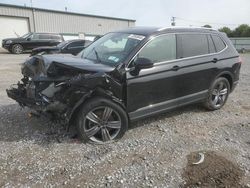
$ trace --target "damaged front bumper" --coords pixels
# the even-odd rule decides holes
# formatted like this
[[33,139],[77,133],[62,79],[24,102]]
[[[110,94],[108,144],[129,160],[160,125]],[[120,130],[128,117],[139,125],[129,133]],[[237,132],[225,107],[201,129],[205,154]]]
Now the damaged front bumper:
[[20,106],[24,107],[26,106],[40,113],[46,113],[52,115],[51,117],[58,119],[59,117],[62,121],[63,120],[67,121],[67,115],[62,112],[67,112],[67,106],[61,102],[57,101],[52,101],[41,93],[37,93],[35,88],[31,86],[32,85],[27,86],[24,84],[19,83],[15,85],[13,85],[8,89],[6,91],[8,96],[18,102]]
[[35,105],[36,103],[36,101],[32,99],[28,99],[25,95],[26,93],[25,89],[22,88],[18,85],[13,85],[8,89],[6,89],[6,90],[8,97],[12,98],[13,99],[18,102],[20,106],[24,107],[25,106],[31,107]]
[[[77,59],[70,59],[65,63],[60,63],[53,61],[44,60],[43,56],[34,56],[26,61],[23,65],[21,70],[24,77],[16,85],[12,85],[9,89],[6,90],[8,96],[18,102],[20,106],[24,107],[26,106],[40,113],[48,114],[51,118],[66,124],[68,124],[79,106],[89,97],[94,93],[97,94],[110,97],[113,99],[118,101],[117,96],[121,97],[122,85],[113,79],[102,70],[93,72],[98,67],[110,72],[110,68],[101,65],[97,65],[90,62],[84,63]],[[71,64],[67,63],[69,60],[76,61]],[[61,56],[59,60],[62,60]],[[114,93],[110,91],[111,89]]]

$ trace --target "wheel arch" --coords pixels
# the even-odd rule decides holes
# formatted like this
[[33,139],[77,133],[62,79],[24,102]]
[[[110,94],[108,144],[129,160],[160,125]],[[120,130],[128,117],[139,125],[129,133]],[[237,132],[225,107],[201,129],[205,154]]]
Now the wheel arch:
[[219,73],[215,79],[216,80],[218,78],[223,77],[227,79],[230,85],[230,91],[232,89],[233,85],[233,74],[231,72],[227,71],[224,71],[220,73],[220,75]]
[[68,117],[68,129],[72,124],[76,123],[73,121],[75,121],[77,114],[77,113],[83,105],[87,103],[90,100],[96,97],[99,97],[104,98],[110,100],[115,103],[119,105],[124,111],[127,115],[129,121],[129,117],[124,104],[123,101],[120,100],[111,93],[111,92],[98,87],[94,90],[82,96],[82,98],[76,103],[71,112],[69,116]]

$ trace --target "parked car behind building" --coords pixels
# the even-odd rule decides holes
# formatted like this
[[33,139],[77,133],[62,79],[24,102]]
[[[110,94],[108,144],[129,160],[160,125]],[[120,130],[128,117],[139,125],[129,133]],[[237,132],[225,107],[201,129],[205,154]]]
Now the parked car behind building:
[[49,46],[39,47],[32,50],[31,56],[38,54],[49,54],[60,53],[76,55],[90,44],[92,43],[92,41],[79,39],[75,39],[77,40],[72,40],[64,41],[60,43],[56,46]]
[[19,54],[23,53],[24,51],[28,51],[41,46],[55,46],[63,41],[64,41],[63,36],[59,34],[53,33],[27,33],[21,37],[15,38],[11,38],[3,39],[2,42],[2,47],[8,50],[10,53]]

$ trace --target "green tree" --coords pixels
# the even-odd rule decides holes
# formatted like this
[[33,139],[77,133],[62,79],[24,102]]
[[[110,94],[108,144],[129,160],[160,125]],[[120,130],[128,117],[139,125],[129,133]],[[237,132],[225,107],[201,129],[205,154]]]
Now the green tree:
[[211,28],[213,27],[211,26],[207,24],[202,27]]
[[250,37],[250,26],[246,24],[243,24],[239,26],[233,31],[233,36],[236,37]]
[[233,30],[229,29],[231,28],[226,27],[220,28],[219,31],[222,32],[226,33],[228,36],[229,37],[250,37],[250,26],[246,24],[243,24],[239,26]]
[[232,37],[233,35],[233,31],[228,27],[224,27],[218,30],[221,32],[222,32],[226,33],[228,37]]

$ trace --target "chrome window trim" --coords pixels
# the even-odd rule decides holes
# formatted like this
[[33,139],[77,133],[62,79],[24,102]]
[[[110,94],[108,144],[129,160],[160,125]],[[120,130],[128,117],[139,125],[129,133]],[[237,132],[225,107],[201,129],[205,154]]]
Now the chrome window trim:
[[[145,43],[141,48],[129,61],[129,62],[126,67],[126,69],[128,72],[131,67],[129,68],[130,65],[134,59],[141,51],[147,44],[156,38],[161,36],[170,35],[187,34],[197,34],[212,35],[216,35],[224,42],[225,46],[225,48],[218,52],[214,53],[210,53],[202,55],[186,57],[187,58],[183,58],[171,60],[160,62],[155,63],[154,66],[156,66],[164,64],[176,62],[184,60],[192,59],[200,57],[205,57],[214,55],[219,54],[226,50],[228,47],[228,46],[224,39],[217,34],[211,33],[192,32],[191,32],[179,32],[175,33],[167,33],[158,35],[150,38],[150,40]],[[176,45],[177,47],[177,44]]]

